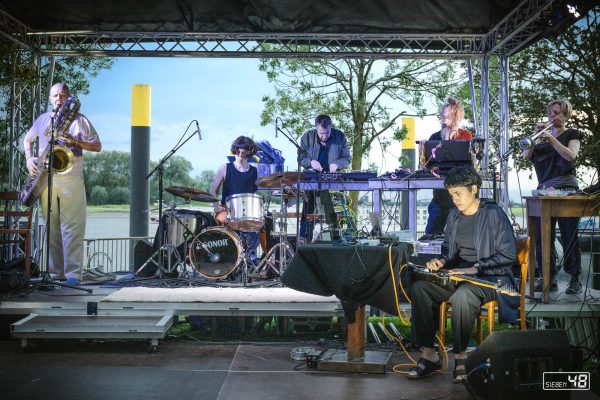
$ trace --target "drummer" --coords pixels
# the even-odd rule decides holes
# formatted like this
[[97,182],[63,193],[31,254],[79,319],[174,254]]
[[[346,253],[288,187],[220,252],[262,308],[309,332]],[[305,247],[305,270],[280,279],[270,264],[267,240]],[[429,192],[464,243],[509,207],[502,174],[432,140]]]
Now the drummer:
[[[218,169],[211,188],[211,194],[218,198],[218,192],[222,185],[221,202],[214,202],[215,219],[218,225],[225,226],[227,221],[227,216],[226,199],[230,196],[237,194],[248,193],[255,193],[257,189],[256,181],[258,177],[258,173],[257,168],[249,164],[249,159],[258,151],[258,147],[252,139],[246,136],[240,136],[231,144],[231,153],[235,155],[233,161],[222,165]],[[241,240],[247,245],[246,252],[250,255],[250,259],[256,263],[257,259],[256,250],[259,244],[258,232],[238,232]]]

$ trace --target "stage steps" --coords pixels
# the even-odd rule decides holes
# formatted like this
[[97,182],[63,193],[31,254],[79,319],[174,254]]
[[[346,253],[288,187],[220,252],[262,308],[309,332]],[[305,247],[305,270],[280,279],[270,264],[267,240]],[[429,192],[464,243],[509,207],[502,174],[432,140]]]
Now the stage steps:
[[155,316],[105,315],[42,315],[34,313],[16,322],[11,325],[11,333],[13,337],[21,339],[21,347],[27,347],[28,339],[69,339],[150,339],[151,350],[156,351],[159,339],[163,339],[173,323],[173,315]]

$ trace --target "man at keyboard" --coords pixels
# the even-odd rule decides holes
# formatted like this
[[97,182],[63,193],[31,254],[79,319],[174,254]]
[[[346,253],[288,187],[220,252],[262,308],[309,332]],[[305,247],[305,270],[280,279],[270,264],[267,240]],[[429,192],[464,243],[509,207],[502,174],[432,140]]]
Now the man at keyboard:
[[[425,266],[435,272],[443,268],[450,274],[472,275],[501,287],[516,287],[511,267],[517,263],[517,247],[511,224],[503,210],[494,203],[480,200],[477,195],[483,181],[476,171],[467,167],[457,167],[450,171],[444,181],[447,190],[456,208],[451,210],[447,220],[441,258],[432,260]],[[473,327],[482,304],[496,299],[499,303],[500,321],[515,322],[518,312],[518,302],[504,302],[494,289],[469,282],[462,283],[455,289],[439,286],[427,280],[417,280],[411,286],[411,314],[414,333],[422,352],[416,366],[411,369],[408,378],[415,379],[424,378],[442,367],[438,354],[434,349],[434,343],[440,304],[448,300],[452,305],[452,326],[454,337],[454,345],[455,363],[453,376],[454,382],[459,383],[465,378],[465,370],[466,350]]]
[[[332,128],[332,120],[328,115],[320,114],[315,119],[315,128],[307,131],[301,136],[300,146],[305,152],[299,155],[301,166],[306,169],[311,169],[320,172],[329,172],[333,173],[349,166],[351,159],[349,150],[345,134],[339,129]],[[308,200],[304,203],[300,228],[301,241],[311,240],[312,232],[308,225],[307,214],[313,214],[315,205],[315,197],[313,192],[308,192]]]

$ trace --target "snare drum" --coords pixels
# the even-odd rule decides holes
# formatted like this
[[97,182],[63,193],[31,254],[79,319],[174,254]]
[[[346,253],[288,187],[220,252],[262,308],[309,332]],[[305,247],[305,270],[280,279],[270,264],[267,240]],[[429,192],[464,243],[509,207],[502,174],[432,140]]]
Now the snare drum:
[[242,250],[240,237],[232,230],[226,227],[216,227],[208,228],[194,238],[189,250],[189,256],[194,269],[201,275],[208,278],[224,278],[234,271],[241,261]]
[[165,215],[167,216],[166,221],[167,243],[178,246],[183,243],[187,239],[191,240],[191,236],[195,236],[208,227],[216,225],[214,219],[210,214],[195,210],[180,209],[166,212]]
[[249,193],[230,195],[226,200],[228,215],[227,219],[229,227],[235,230],[245,232],[256,232],[260,230],[264,224],[263,213],[263,203],[262,198],[260,195]]

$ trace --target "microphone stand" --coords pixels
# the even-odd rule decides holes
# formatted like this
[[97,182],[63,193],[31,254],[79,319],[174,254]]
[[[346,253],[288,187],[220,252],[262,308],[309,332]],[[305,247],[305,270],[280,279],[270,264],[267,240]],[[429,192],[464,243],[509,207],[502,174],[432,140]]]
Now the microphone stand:
[[48,156],[46,168],[47,172],[47,187],[46,191],[47,195],[47,211],[45,233],[45,267],[43,272],[41,281],[31,287],[28,292],[35,290],[38,288],[47,290],[51,290],[52,285],[80,290],[88,293],[92,293],[92,289],[75,286],[53,280],[49,271],[50,254],[50,239],[52,194],[53,186],[53,170],[54,154],[53,154],[55,138],[55,120],[54,115],[51,115],[51,133],[48,145]]
[[301,167],[301,155],[308,155],[307,151],[301,147],[293,137],[289,133],[284,131],[277,126],[276,127],[277,131],[281,132],[297,149],[297,185],[298,195],[296,201],[297,212],[296,223],[296,231],[297,229],[296,238],[296,250],[299,246],[300,232],[300,195],[301,191],[300,189]]
[[[196,120],[192,120],[185,131],[178,143],[164,156],[153,170],[149,172],[145,179],[149,180],[154,174],[158,172],[159,198],[158,197],[159,205],[159,215],[158,222],[159,220],[158,253],[158,269],[161,279],[164,272],[163,257],[163,253],[162,249],[164,245],[164,226],[165,224],[162,219],[163,209],[163,176],[165,163],[186,143],[198,132],[195,131],[182,141],[193,122],[197,122]],[[173,271],[167,270],[168,274]],[[154,254],[150,257],[150,258],[154,258]],[[170,253],[169,255],[169,264],[170,262]],[[141,267],[138,272],[142,269]],[[146,262],[144,266],[148,263]]]

